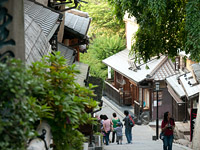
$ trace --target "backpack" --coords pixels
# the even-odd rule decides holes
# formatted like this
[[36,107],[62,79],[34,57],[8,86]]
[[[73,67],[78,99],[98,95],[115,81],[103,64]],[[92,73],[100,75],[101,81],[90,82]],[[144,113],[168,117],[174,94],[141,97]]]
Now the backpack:
[[129,124],[132,128],[135,124],[135,123],[130,114],[129,117]]

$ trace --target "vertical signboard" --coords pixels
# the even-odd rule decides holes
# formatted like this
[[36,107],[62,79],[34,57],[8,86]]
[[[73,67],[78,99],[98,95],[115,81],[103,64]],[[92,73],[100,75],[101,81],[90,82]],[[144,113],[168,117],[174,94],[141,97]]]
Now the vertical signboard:
[[197,109],[191,109],[190,120],[190,141],[192,141],[194,131],[196,119],[197,113]]
[[0,47],[0,61],[4,61],[5,60],[7,56],[9,56],[21,59],[21,60],[25,60],[25,50],[24,41],[25,43],[24,36],[24,9],[23,0],[2,0],[4,1],[0,1]]

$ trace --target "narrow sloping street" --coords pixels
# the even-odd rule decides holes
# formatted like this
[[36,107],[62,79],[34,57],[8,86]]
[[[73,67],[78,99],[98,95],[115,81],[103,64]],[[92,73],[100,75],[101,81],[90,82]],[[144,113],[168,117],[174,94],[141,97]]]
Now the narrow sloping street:
[[[108,146],[104,145],[104,150],[162,150],[162,144],[163,144],[161,140],[155,141],[152,140],[152,136],[155,135],[155,131],[150,127],[147,125],[135,125],[133,128],[132,132],[133,138],[133,144],[126,144],[127,142],[125,135],[125,128],[123,128],[123,144],[121,145],[117,145],[117,143],[112,143],[109,145]],[[112,117],[112,113],[114,112],[118,113],[117,114],[121,121],[122,120],[124,116],[123,114],[123,110],[116,106],[109,102],[109,100],[104,97],[103,100],[104,101],[102,110],[96,115],[105,114],[110,118]],[[190,150],[190,148],[185,147],[181,145],[175,144],[173,144],[173,150]],[[110,140],[112,137],[112,132],[110,135]]]

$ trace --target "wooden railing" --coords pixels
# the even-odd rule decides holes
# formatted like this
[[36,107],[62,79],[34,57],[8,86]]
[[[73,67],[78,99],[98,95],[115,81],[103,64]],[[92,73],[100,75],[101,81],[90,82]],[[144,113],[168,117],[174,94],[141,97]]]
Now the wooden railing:
[[104,91],[104,92],[106,96],[114,101],[119,104],[122,104],[122,99],[121,99],[119,90],[117,89],[108,82],[107,81],[103,81],[105,82]]

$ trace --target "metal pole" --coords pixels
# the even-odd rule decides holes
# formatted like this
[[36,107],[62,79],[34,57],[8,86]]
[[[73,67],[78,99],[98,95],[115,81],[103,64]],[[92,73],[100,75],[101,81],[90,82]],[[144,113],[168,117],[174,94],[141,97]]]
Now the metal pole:
[[156,125],[156,138],[158,141],[158,89],[157,91],[157,112]]

